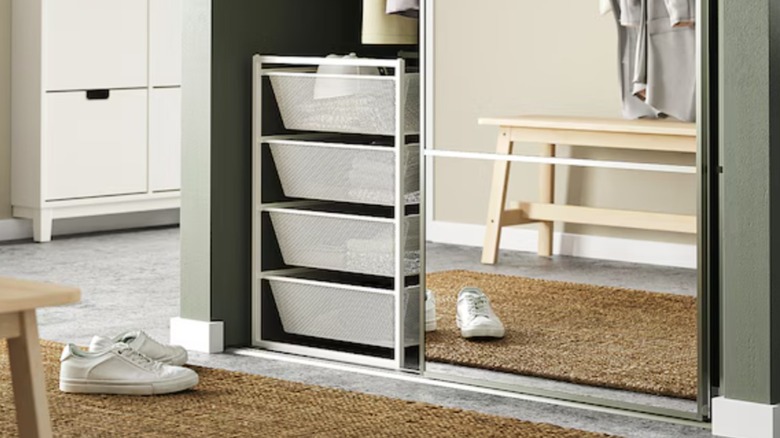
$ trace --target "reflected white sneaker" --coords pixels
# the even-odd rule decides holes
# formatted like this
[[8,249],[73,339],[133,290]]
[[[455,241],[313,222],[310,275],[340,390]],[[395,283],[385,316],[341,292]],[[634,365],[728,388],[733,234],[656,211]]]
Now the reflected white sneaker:
[[164,345],[155,340],[142,331],[131,331],[112,338],[97,336],[93,337],[89,347],[89,352],[98,352],[109,348],[114,344],[119,343],[123,343],[128,345],[137,351],[154,360],[167,364],[180,366],[185,364],[189,358],[187,352],[183,347]]
[[116,394],[131,395],[149,395],[173,393],[189,389],[198,384],[198,376],[193,370],[177,366],[167,365],[145,356],[126,344],[116,343],[108,349],[98,352],[86,352],[74,345],[69,345],[64,348],[61,358],[60,379],[60,390],[69,393]]
[[426,290],[425,301],[425,331],[430,332],[435,331],[437,327],[436,310],[436,303],[434,294],[431,290]]
[[502,323],[493,311],[488,298],[480,288],[470,287],[466,287],[459,292],[457,306],[457,325],[461,330],[462,337],[467,338],[485,337],[498,338],[504,337],[505,331],[504,327]]

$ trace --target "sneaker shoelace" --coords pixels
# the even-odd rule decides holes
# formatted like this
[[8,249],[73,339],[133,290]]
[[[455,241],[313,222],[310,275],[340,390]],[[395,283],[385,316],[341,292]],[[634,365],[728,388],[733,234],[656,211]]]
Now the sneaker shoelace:
[[152,371],[156,371],[159,370],[162,364],[138,352],[130,347],[124,347],[117,350],[117,354],[127,359],[133,363],[140,366],[145,369]]
[[469,314],[473,316],[474,318],[479,317],[489,317],[489,304],[487,298],[483,296],[478,296],[480,297],[475,297],[468,300],[468,308]]

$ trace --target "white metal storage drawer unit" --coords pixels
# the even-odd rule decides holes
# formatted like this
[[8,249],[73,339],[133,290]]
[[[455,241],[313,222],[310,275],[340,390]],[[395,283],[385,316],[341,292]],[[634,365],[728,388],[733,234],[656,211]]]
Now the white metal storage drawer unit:
[[[253,268],[253,345],[260,348],[404,370],[420,363],[423,295],[419,287],[420,262],[419,169],[419,74],[407,69],[405,60],[347,59],[256,56],[254,62],[254,97]],[[264,136],[262,106],[264,99],[274,98],[286,133]]]
[[14,216],[33,220],[34,238],[40,242],[51,240],[52,219],[178,208],[180,201],[180,112],[182,0],[12,0],[12,200]]

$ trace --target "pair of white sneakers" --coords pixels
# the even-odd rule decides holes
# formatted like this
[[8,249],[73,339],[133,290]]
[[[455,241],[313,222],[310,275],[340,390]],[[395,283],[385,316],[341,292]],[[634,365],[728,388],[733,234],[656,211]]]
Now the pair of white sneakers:
[[[481,289],[474,287],[465,287],[458,294],[456,321],[462,337],[467,339],[476,338],[503,338],[505,334],[505,327],[493,310],[489,299]],[[436,331],[436,305],[434,293],[429,290],[426,293],[426,332]]]
[[198,382],[198,375],[193,370],[182,367],[188,360],[187,352],[183,347],[164,345],[155,340],[142,331],[131,331],[112,338],[94,336],[87,352],[72,343],[64,348],[61,358],[60,377],[60,391],[70,393],[112,394],[135,395],[152,395],[173,393],[193,388]]

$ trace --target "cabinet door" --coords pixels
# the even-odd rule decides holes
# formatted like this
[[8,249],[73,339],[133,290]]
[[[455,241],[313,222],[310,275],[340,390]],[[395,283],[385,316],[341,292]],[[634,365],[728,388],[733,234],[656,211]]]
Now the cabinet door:
[[44,166],[45,200],[57,200],[139,193],[146,193],[147,186],[147,90],[112,90],[108,96],[102,95],[88,97],[86,92],[68,92],[50,93],[46,95]]
[[147,0],[49,0],[45,2],[44,15],[44,62],[46,75],[45,90],[82,90],[89,89],[145,87],[148,82],[148,11]]
[[150,34],[150,81],[152,86],[169,86],[181,84],[182,50],[182,17],[183,13],[182,0],[150,0],[149,4],[150,12],[149,16]]
[[151,90],[150,121],[150,185],[152,191],[180,190],[181,185],[181,90],[177,88],[160,88]]

